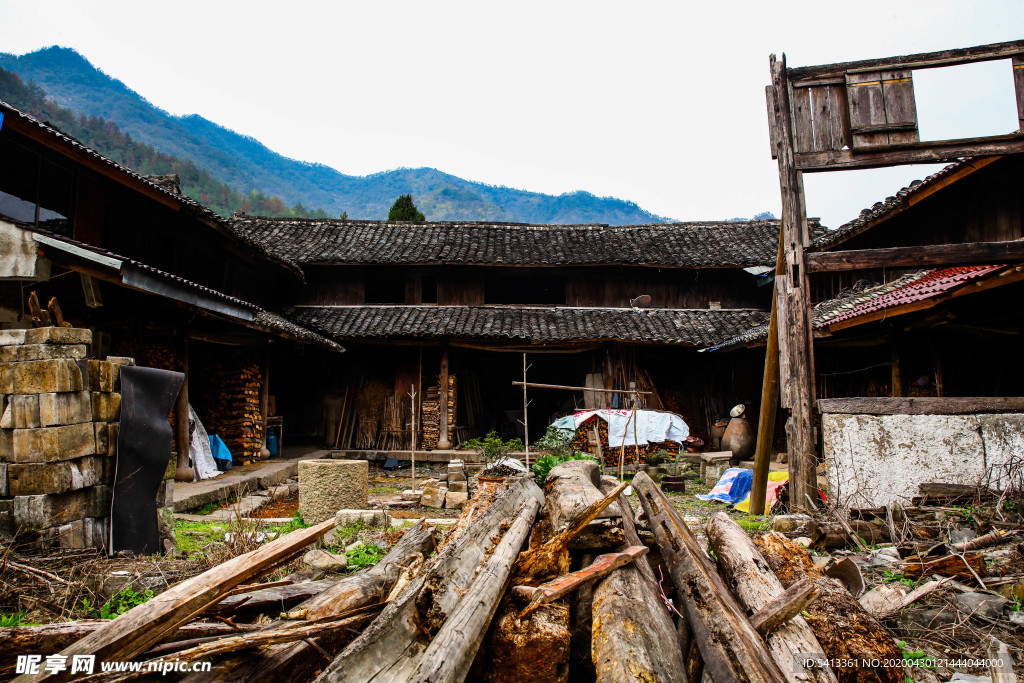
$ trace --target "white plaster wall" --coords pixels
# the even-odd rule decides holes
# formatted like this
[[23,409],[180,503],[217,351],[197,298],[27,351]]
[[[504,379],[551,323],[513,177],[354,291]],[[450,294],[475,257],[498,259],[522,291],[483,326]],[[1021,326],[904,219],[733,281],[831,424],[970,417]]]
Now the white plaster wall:
[[13,224],[0,220],[0,279],[17,279],[44,280],[49,278],[49,261],[38,256],[37,252],[38,246],[31,236],[31,232]]
[[845,506],[877,506],[895,503],[909,503],[912,497],[918,495],[918,484],[929,482],[956,483],[974,485],[982,482],[989,467],[1005,464],[1011,455],[1024,453],[1024,414],[960,415],[879,415],[823,414],[822,419],[824,460],[828,478],[830,498]]

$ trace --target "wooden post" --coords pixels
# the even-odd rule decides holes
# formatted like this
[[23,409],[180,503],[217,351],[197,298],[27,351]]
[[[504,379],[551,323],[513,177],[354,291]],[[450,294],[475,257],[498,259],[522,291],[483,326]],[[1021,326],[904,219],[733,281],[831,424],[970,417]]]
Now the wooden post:
[[[269,344],[264,351],[262,381],[260,399],[260,412],[263,425],[262,434],[262,448],[266,450],[267,444],[267,435],[268,431],[267,426],[269,403],[269,379],[270,359]],[[337,447],[337,442],[334,446]],[[281,455],[279,451],[278,455]]]
[[788,443],[791,498],[794,506],[803,507],[817,504],[817,491],[815,445],[813,430],[815,386],[810,296],[803,252],[809,241],[805,211],[802,175],[795,167],[789,84],[784,57],[778,62],[773,54],[769,59],[772,76],[772,106],[774,143],[777,154],[783,210],[781,224],[786,271],[783,285],[787,306],[786,315],[778,329],[787,336],[788,372],[780,381],[788,387],[791,406],[791,438]]
[[178,468],[189,468],[189,409],[188,386],[189,346],[187,336],[183,339],[182,348],[182,371],[184,378],[175,406],[176,424],[176,438],[178,449]]
[[894,335],[891,341],[891,396],[895,397],[904,396],[906,393],[902,378],[898,340]]
[[523,356],[523,398],[524,414],[523,418],[524,434],[524,447],[526,463],[528,470],[530,466],[529,447],[528,416],[527,381],[527,363],[526,354],[524,351]]
[[411,441],[410,445],[411,457],[411,472],[412,484],[411,489],[415,491],[416,487],[415,458],[417,427],[416,405],[417,393],[414,385],[410,385],[411,389],[409,393],[411,400],[412,417],[411,426]]
[[442,343],[442,352],[440,364],[439,418],[439,438],[437,444],[437,450],[447,450],[451,448],[451,444],[448,432],[448,397],[449,375],[449,361],[447,340]]
[[[756,447],[753,479],[749,507],[749,515],[762,515],[765,506],[766,492],[774,439],[774,431],[779,390],[779,370],[778,313],[775,296],[773,296],[766,350]],[[779,243],[776,270],[776,288],[780,285],[779,275],[785,272],[783,245],[783,235],[780,227]]]

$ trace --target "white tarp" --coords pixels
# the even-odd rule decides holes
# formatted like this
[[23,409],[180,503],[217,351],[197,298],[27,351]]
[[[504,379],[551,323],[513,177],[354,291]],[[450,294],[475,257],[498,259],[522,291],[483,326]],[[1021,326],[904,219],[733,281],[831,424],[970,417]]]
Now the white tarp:
[[[646,445],[650,443],[672,442],[682,444],[689,435],[689,428],[683,419],[674,413],[650,410],[600,409],[579,412],[556,420],[551,426],[561,429],[577,430],[581,424],[595,415],[608,423],[608,446],[617,446],[622,444],[625,437],[625,445]],[[636,432],[634,436],[634,423]]]
[[190,438],[189,451],[195,473],[195,480],[209,479],[217,476],[222,473],[217,467],[213,457],[208,434],[190,404],[189,406]]

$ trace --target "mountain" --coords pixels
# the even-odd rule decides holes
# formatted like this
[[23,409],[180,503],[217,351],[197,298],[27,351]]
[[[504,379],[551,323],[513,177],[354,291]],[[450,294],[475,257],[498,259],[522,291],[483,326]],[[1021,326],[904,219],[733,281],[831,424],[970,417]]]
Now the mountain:
[[100,116],[116,123],[123,132],[163,153],[189,161],[242,194],[259,193],[279,196],[287,205],[300,204],[307,207],[321,207],[333,216],[345,211],[350,218],[383,219],[397,196],[410,193],[429,220],[474,220],[543,223],[605,223],[614,225],[663,222],[667,220],[644,210],[632,202],[579,191],[556,196],[469,181],[431,168],[399,169],[366,176],[345,175],[327,166],[290,159],[274,152],[252,137],[242,135],[197,115],[175,117],[154,106],[123,83],[104,74],[74,50],[55,46],[19,56],[0,53],[0,67],[38,85],[52,101],[86,116]]

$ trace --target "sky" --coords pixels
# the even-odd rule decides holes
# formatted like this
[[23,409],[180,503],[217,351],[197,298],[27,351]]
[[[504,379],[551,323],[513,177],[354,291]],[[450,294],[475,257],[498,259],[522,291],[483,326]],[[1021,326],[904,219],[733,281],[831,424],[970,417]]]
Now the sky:
[[[0,51],[20,54],[51,45],[70,47],[162,109],[177,115],[197,114],[258,140],[284,156],[329,165],[344,173],[362,175],[402,167],[432,167],[471,180],[554,194],[578,190],[627,199],[656,214],[680,220],[712,220],[781,211],[776,163],[770,157],[764,87],[769,81],[768,56],[785,52],[791,67],[937,50],[1024,38],[1024,8],[1019,0],[808,2],[533,2],[436,2],[178,1],[171,3],[0,0]],[[1017,129],[1008,64],[992,63],[962,68],[963,73],[914,72],[922,138],[963,137],[973,131],[1004,133]],[[806,175],[807,213],[835,228],[909,182],[941,167],[915,166],[868,171]]]

